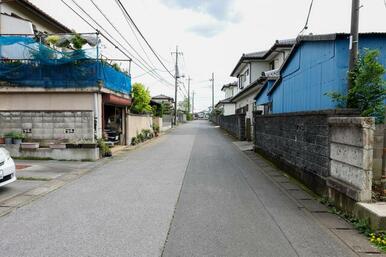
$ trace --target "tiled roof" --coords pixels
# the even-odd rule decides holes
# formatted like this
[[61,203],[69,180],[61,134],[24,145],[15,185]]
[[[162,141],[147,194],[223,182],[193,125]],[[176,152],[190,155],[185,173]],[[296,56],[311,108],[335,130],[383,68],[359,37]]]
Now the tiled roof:
[[172,99],[174,98],[161,94],[153,97],[151,98],[153,99]]
[[295,43],[296,43],[296,39],[287,39],[283,40],[279,40],[275,41],[274,45],[268,50],[264,51],[260,51],[251,53],[243,54],[231,74],[231,76],[235,76],[235,74],[238,68],[244,61],[251,60],[264,60],[268,57],[278,48],[283,47],[292,48]]

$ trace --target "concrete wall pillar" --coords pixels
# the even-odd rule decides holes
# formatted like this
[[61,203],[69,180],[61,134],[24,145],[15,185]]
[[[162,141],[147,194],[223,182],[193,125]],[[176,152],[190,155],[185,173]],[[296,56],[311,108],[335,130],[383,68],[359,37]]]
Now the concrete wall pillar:
[[355,201],[366,202],[371,201],[372,195],[373,159],[374,140],[375,122],[374,118],[354,117],[330,117],[328,121],[330,129],[330,176],[327,181],[329,189],[329,196],[336,201],[336,195],[340,193]]

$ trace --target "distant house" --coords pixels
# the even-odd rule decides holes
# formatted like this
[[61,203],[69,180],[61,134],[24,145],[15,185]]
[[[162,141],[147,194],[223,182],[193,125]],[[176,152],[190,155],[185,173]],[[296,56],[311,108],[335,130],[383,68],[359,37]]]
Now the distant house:
[[215,107],[220,110],[221,110],[224,116],[234,115],[235,113],[235,103],[232,102],[232,99],[237,89],[238,84],[237,82],[233,82],[225,85],[222,87],[221,91],[223,91],[225,96],[225,99],[222,100],[217,103]]
[[231,74],[232,77],[236,77],[238,80],[238,87],[232,100],[235,105],[236,113],[246,113],[246,125],[247,131],[246,136],[248,140],[252,139],[253,126],[252,122],[253,112],[255,109],[255,96],[261,89],[266,80],[263,73],[267,71],[274,71],[279,68],[288,56],[296,40],[278,40],[269,50],[246,54],[243,54]]
[[151,99],[153,102],[161,104],[162,103],[167,103],[172,104],[174,103],[174,99],[171,97],[164,95],[160,94],[162,95],[158,95],[151,98]]
[[[266,83],[261,93],[256,96],[256,105],[269,106],[269,113],[281,113],[318,110],[333,109],[337,106],[326,93],[332,92],[347,93],[347,80],[349,53],[349,34],[339,33],[337,34],[299,36],[296,41],[296,44],[281,69],[277,81],[271,80]],[[379,60],[382,64],[386,66],[386,33],[361,33],[359,43],[361,53],[365,48],[374,49],[379,49],[381,54]]]

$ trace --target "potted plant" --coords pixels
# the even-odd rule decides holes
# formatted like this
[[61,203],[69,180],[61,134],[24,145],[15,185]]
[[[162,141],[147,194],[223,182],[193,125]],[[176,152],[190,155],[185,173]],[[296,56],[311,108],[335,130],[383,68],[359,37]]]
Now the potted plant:
[[158,124],[153,124],[153,129],[155,137],[158,137],[160,130],[160,128]]
[[13,132],[9,132],[5,134],[4,138],[5,144],[12,144],[13,139],[14,135],[15,132],[11,131]]
[[13,141],[13,144],[16,144],[20,145],[25,137],[23,133],[19,132],[14,132],[12,137]]
[[102,139],[98,139],[98,143],[97,144],[100,150],[100,153],[102,157],[110,157],[112,156],[112,152],[107,143]]

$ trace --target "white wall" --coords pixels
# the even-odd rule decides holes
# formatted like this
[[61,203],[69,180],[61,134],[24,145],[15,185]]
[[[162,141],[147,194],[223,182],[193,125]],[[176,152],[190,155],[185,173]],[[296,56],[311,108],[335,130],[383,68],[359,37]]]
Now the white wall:
[[61,92],[55,93],[30,93],[0,93],[0,110],[10,111],[14,110],[21,111],[30,111],[34,110],[43,111],[62,111],[83,110],[92,111],[95,109],[94,100],[94,93],[65,93]]
[[7,15],[1,14],[0,17],[0,30],[2,34],[33,34],[33,30],[32,23],[28,21],[13,17]]
[[223,113],[224,116],[234,115],[235,113],[235,104],[231,104],[232,103],[228,104],[224,104],[223,107],[224,112]]
[[[249,63],[244,65],[246,66],[241,70],[239,78],[240,78],[239,82],[242,83],[238,86],[240,87],[240,85],[243,89],[244,88],[250,84],[251,83],[250,76],[251,71]],[[244,76],[245,74],[245,81],[243,81],[242,77]],[[250,75],[246,75],[248,70],[249,74]]]
[[[63,32],[62,30],[55,26],[49,21],[45,20],[38,16],[33,12],[22,7],[18,4],[14,2],[10,1],[12,2],[3,2],[0,6],[0,12],[9,14],[10,15],[13,13],[25,19],[29,20],[35,25],[38,30],[43,32],[45,31],[49,33],[56,33]],[[14,28],[12,33],[20,33],[17,29],[19,28]],[[0,33],[6,33],[1,30],[0,29]]]
[[126,144],[129,145],[131,144],[131,139],[136,136],[137,136],[137,134],[141,133],[143,129],[148,129],[152,130],[153,120],[152,116],[148,115],[137,115],[129,114],[127,115],[126,124]]
[[259,62],[255,62],[251,63],[252,70],[251,77],[252,82],[256,81],[257,79],[261,77],[262,72],[266,71],[270,69],[269,64],[270,63],[265,61],[261,61]]
[[228,87],[223,90],[224,91],[225,99],[229,98],[234,96],[234,92],[236,91],[236,87]]

